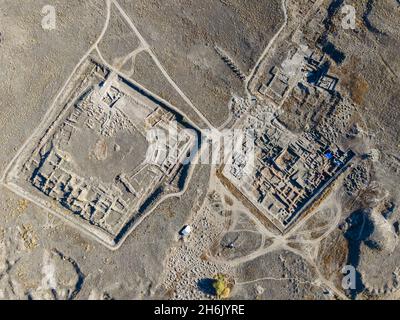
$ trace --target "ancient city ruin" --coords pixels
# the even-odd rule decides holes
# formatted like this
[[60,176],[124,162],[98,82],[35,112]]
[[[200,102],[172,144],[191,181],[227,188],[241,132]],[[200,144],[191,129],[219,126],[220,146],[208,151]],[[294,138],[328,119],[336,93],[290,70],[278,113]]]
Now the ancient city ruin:
[[156,129],[168,132],[176,119],[175,114],[142,92],[132,84],[117,74],[109,70],[93,59],[88,59],[82,67],[82,73],[76,75],[77,83],[71,83],[71,93],[58,105],[62,108],[55,119],[48,119],[46,131],[39,140],[31,141],[7,177],[7,183],[17,191],[88,232],[109,247],[114,248],[128,232],[139,223],[145,210],[146,201],[168,191],[179,191],[173,181],[182,167],[182,163],[194,144],[195,137],[182,131],[182,125],[176,127],[178,140],[165,141],[165,146],[155,145],[151,148],[148,144],[157,133]]
[[398,300],[400,296],[400,113],[398,109],[400,102],[400,0],[163,0],[17,1],[5,0],[0,3],[0,55],[2,59],[0,125],[0,299],[189,300],[229,300],[211,306],[236,304],[235,300],[263,304],[262,300]]

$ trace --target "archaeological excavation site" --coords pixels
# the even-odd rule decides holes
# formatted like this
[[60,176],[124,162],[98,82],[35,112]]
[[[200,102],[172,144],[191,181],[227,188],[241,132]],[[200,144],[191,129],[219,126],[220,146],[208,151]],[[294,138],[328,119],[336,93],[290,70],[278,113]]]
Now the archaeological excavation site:
[[263,305],[268,300],[400,300],[400,108],[400,2],[396,0],[81,0],[23,1],[1,0],[0,5],[0,55],[2,63],[0,129],[0,300],[104,300],[163,301],[148,308],[151,315],[188,317],[204,312],[184,307],[187,301],[231,306],[224,309],[205,309],[215,316],[243,315],[247,302]]

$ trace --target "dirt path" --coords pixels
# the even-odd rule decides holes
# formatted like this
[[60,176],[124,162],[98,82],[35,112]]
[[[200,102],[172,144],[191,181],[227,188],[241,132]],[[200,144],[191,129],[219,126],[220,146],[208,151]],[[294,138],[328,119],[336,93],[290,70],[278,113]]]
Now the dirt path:
[[196,113],[204,122],[211,130],[213,127],[206,117],[198,110],[187,96],[183,92],[173,80],[169,75],[156,56],[145,39],[140,33],[130,18],[125,12],[116,0],[111,0],[116,7],[132,29],[141,42],[143,47],[147,48],[147,52],[148,52],[161,72],[168,81],[184,100]]

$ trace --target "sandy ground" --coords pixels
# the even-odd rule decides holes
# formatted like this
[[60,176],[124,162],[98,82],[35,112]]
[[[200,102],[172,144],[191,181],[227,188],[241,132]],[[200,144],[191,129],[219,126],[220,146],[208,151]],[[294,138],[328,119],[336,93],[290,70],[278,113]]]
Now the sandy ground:
[[[398,298],[399,230],[399,176],[398,91],[400,63],[398,57],[400,8],[396,1],[349,1],[360,13],[355,31],[341,29],[340,11],[327,12],[341,2],[336,0],[300,1],[157,1],[50,1],[57,11],[56,30],[44,30],[41,25],[43,1],[28,1],[22,6],[13,1],[3,0],[0,15],[0,58],[2,62],[0,116],[0,171],[1,175],[40,122],[80,60],[93,51],[108,66],[138,82],[178,109],[199,127],[204,128],[229,123],[228,103],[233,95],[246,96],[257,91],[260,82],[264,81],[269,67],[283,62],[297,40],[309,41],[322,35],[346,58],[339,64],[330,55],[331,73],[340,80],[337,88],[343,103],[334,105],[326,98],[318,107],[307,100],[303,108],[295,108],[290,98],[283,106],[282,122],[295,131],[314,126],[325,132],[336,143],[354,150],[357,154],[354,163],[335,185],[321,205],[287,234],[278,234],[264,225],[217,180],[214,169],[207,165],[196,165],[187,190],[177,198],[170,198],[160,204],[126,240],[119,250],[111,251],[32,203],[0,186],[0,299],[113,299],[126,298],[213,299],[212,278],[219,272],[233,278],[232,298],[257,299],[297,299]],[[341,285],[343,265],[352,265],[357,273],[357,290],[345,291]],[[188,223],[194,230],[185,240],[178,240],[178,231]],[[238,78],[233,69],[243,74],[245,80]]]

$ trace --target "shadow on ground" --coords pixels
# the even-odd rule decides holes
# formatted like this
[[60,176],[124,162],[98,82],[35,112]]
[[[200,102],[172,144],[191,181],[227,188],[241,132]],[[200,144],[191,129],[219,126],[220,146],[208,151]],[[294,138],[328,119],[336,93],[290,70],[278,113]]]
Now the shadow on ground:
[[215,295],[215,290],[213,286],[214,280],[210,278],[203,278],[205,279],[200,279],[197,284],[199,290],[206,294],[213,295]]

